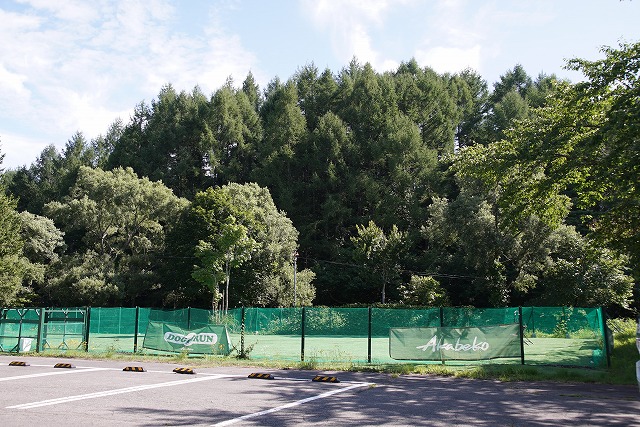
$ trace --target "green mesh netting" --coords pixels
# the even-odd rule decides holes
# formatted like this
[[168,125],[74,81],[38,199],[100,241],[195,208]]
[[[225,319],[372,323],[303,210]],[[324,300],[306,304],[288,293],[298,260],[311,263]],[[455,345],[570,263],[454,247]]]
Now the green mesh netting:
[[504,308],[471,308],[467,307],[457,308],[452,308],[448,307],[443,309],[443,322],[442,326],[455,327],[474,327],[481,326],[502,325],[514,323],[518,323],[518,307]]
[[[133,308],[115,307],[113,308],[91,308],[90,315],[90,336],[88,346],[90,351],[133,352],[138,345],[138,339],[141,344],[145,332],[149,317],[150,309],[146,308]],[[136,337],[136,318],[138,319],[137,324],[138,334]]]
[[245,308],[245,331],[247,334],[278,335],[300,335],[302,330],[301,317],[302,308]]
[[378,338],[389,338],[389,329],[403,327],[429,327],[442,326],[440,318],[440,309],[436,308],[430,309],[388,309],[372,308],[372,336]]
[[41,309],[0,309],[0,351],[5,352],[18,351],[21,338],[37,339],[38,333],[38,327]]
[[[590,366],[601,366],[606,363],[606,351],[604,325],[601,309],[561,307],[453,308],[404,309],[308,307],[304,308],[240,308],[230,310],[226,313],[192,308],[173,310],[116,307],[112,308],[96,308],[46,309],[45,315],[41,320],[42,309],[1,309],[0,314],[0,351],[17,351],[21,338],[42,339],[43,350],[81,348],[86,335],[86,325],[89,320],[88,351],[111,351],[132,352],[140,349],[149,320],[175,325],[186,330],[200,328],[207,325],[225,325],[230,333],[231,346],[240,350],[244,318],[244,349],[253,358],[267,358],[287,360],[303,360],[386,363],[399,363],[389,357],[389,335],[392,328],[435,328],[440,327],[459,328],[517,324],[522,314],[522,346],[526,364],[548,364]],[[37,333],[42,319],[41,337]],[[513,363],[522,362],[518,357]]]
[[73,350],[85,349],[86,340],[87,336],[86,332],[88,308],[45,308],[42,336],[42,349]]

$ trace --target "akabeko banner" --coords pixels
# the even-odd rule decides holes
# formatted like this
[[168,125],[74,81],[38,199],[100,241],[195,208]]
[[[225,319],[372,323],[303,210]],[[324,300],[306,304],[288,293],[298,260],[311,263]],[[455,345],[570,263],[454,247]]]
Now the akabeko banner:
[[446,327],[414,328],[390,328],[390,355],[393,359],[402,360],[476,360],[517,357],[521,357],[521,346],[519,330],[519,324],[510,324],[494,326],[458,328]]
[[229,345],[230,341],[226,327],[219,325],[210,325],[202,328],[191,330],[185,330],[175,325],[159,322],[150,321],[148,325],[142,347],[150,349],[173,352],[177,352],[188,351],[189,353],[210,354],[222,354],[226,355],[230,352]]

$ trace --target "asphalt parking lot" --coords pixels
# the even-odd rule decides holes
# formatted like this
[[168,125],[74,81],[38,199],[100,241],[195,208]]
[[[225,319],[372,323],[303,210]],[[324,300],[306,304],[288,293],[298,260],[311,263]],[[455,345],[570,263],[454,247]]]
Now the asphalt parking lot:
[[[103,426],[196,426],[252,425],[267,426],[354,425],[433,426],[640,426],[640,393],[636,387],[575,384],[531,383],[509,383],[424,376],[393,376],[381,374],[346,373],[242,368],[192,368],[176,364],[42,358],[11,355],[0,357],[0,386],[3,390],[0,408],[0,426],[62,425]],[[273,379],[250,378],[250,374],[269,374]],[[10,362],[23,362],[29,366],[10,366]],[[59,363],[67,363],[73,367],[54,367]],[[125,371],[125,368],[141,369],[145,372]],[[319,373],[324,381],[311,381]],[[334,377],[341,382],[330,382]]]

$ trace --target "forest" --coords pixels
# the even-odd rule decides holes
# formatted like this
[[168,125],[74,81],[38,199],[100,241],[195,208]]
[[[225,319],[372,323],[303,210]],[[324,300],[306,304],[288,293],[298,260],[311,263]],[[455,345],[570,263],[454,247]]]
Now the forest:
[[232,308],[242,306],[282,307],[311,305],[458,306],[495,307],[526,305],[553,306],[604,306],[615,312],[630,314],[640,309],[640,190],[640,43],[602,48],[602,60],[570,59],[565,67],[581,72],[585,79],[574,83],[548,75],[531,76],[518,64],[491,86],[474,70],[442,75],[409,59],[392,72],[381,73],[355,59],[337,73],[308,64],[298,69],[286,82],[276,77],[261,89],[250,72],[240,85],[231,79],[209,96],[198,87],[180,93],[167,83],[150,103],[141,102],[127,121],[115,120],[103,134],[89,142],[79,130],[60,152],[50,144],[31,165],[10,169],[0,169],[0,306],[119,306]]

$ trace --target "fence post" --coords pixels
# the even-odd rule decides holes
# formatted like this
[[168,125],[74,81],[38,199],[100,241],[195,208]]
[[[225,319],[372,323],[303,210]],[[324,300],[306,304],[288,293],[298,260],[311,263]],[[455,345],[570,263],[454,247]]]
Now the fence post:
[[42,307],[40,312],[38,328],[37,353],[38,352],[42,352],[44,347],[44,332],[45,314],[46,308]]
[[85,333],[84,340],[85,352],[89,352],[89,346],[90,332],[91,308],[92,307],[89,306],[85,307]]
[[302,307],[301,318],[301,362],[304,362],[305,340],[305,323],[306,315],[305,308],[304,306]]
[[187,330],[190,330],[191,328],[191,307],[188,307],[187,310]]
[[524,365],[525,363],[524,342],[524,330],[523,323],[522,306],[519,306],[518,310],[520,337],[521,360],[521,364]]
[[607,329],[605,317],[606,312],[604,307],[600,307],[601,330],[602,330],[604,342],[604,350],[606,354],[607,362],[607,367],[611,366],[610,354],[609,343],[609,338],[607,333]]
[[243,304],[241,311],[241,347],[240,354],[243,359],[245,356],[245,308]]
[[16,349],[19,354],[20,350],[20,343],[22,336],[22,327],[23,319],[27,312],[28,312],[28,308],[27,311],[20,312],[20,309],[16,309],[17,312],[20,318],[19,322],[18,337],[18,342],[15,348],[13,349]]
[[135,315],[134,336],[134,346],[133,350],[135,354],[136,353],[138,349],[138,344],[139,324],[139,306],[135,306]]
[[439,315],[440,327],[443,327],[443,314],[444,310],[443,307],[439,307]]
[[368,363],[372,363],[372,308],[370,305],[368,308]]

